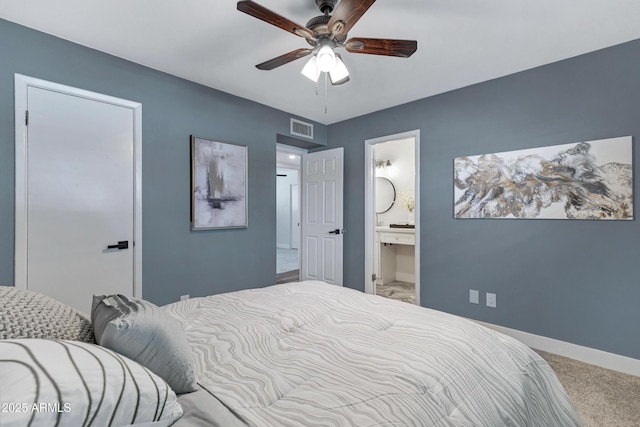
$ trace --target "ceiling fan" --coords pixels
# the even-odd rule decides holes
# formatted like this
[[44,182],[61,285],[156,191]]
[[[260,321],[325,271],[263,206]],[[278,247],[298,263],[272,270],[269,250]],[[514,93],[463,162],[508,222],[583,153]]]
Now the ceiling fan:
[[411,40],[378,39],[372,38],[353,38],[347,39],[348,32],[376,0],[340,0],[314,0],[322,14],[313,18],[304,26],[297,24],[250,0],[242,0],[237,3],[238,10],[305,39],[310,44],[312,48],[301,48],[256,65],[259,70],[271,70],[308,55],[313,55],[302,70],[302,74],[316,82],[322,72],[327,73],[333,85],[343,84],[349,80],[349,73],[339,54],[335,53],[335,48],[343,48],[352,53],[368,54],[409,58],[417,49],[417,41]]

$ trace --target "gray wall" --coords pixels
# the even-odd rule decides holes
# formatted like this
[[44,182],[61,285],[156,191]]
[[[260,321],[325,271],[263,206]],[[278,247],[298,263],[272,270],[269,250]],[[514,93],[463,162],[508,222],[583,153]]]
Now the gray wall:
[[[640,224],[636,221],[504,220],[453,220],[453,159],[460,156],[506,151],[628,135],[634,136],[634,146],[640,133],[640,40],[629,43],[389,109],[329,126],[329,146],[345,146],[345,229],[345,254],[349,254],[344,275],[346,285],[363,291],[364,235],[362,221],[364,210],[364,140],[416,129],[421,130],[421,267],[422,305],[524,331],[640,359],[640,341],[636,332],[640,321]],[[497,293],[497,309],[467,303],[470,288]],[[640,154],[634,149],[635,170],[634,183],[638,190]]]
[[[288,134],[290,114],[214,90],[1,20],[0,22],[0,285],[14,285],[14,72],[109,95],[141,102],[143,106],[143,296],[158,305],[175,301],[184,293],[196,296],[275,284],[276,258],[276,207],[276,133]],[[190,134],[249,145],[249,228],[240,230],[206,231],[190,232]],[[326,126],[315,124],[316,143],[326,144]]]
[[[453,220],[453,159],[457,156],[495,152],[628,135],[639,136],[640,62],[640,40],[329,126],[315,125],[316,142],[345,147],[345,254],[349,254],[344,275],[347,286],[363,290],[364,241],[362,221],[364,210],[364,140],[414,129],[421,129],[421,241],[422,305],[506,326],[640,359],[640,345],[636,330],[640,320],[640,258],[637,243],[640,232],[638,221],[624,222],[529,220]],[[180,294],[203,295],[275,283],[275,133],[288,134],[289,114],[191,83],[132,63],[0,20],[0,284],[13,284],[14,171],[13,74],[19,73],[143,103],[143,226],[144,254],[143,287],[145,298],[160,304],[177,300]],[[243,230],[190,232],[189,226],[189,140],[190,133],[249,145],[249,229]],[[497,310],[467,303],[469,287],[498,294]],[[251,269],[246,269],[246,254],[251,255]]]

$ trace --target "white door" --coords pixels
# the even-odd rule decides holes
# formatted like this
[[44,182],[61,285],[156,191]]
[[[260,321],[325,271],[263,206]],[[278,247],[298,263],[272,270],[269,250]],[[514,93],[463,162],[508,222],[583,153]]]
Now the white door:
[[291,198],[290,196],[291,204],[291,242],[290,247],[293,249],[299,249],[300,231],[300,224],[299,205],[300,207],[299,198],[299,184],[295,184],[291,186]]
[[[40,87],[26,86],[28,118],[26,127],[24,158],[26,164],[24,194],[15,194],[26,202],[26,214],[23,219],[26,237],[26,256],[25,275],[21,278],[16,264],[16,286],[19,278],[27,289],[49,295],[86,313],[90,312],[93,294],[116,293],[135,295],[134,241],[135,229],[134,145],[135,127],[135,110],[129,107]],[[16,212],[17,217],[25,212]]]
[[320,280],[328,283],[343,286],[343,162],[344,152],[343,147],[304,155],[302,161],[302,245],[301,280]]

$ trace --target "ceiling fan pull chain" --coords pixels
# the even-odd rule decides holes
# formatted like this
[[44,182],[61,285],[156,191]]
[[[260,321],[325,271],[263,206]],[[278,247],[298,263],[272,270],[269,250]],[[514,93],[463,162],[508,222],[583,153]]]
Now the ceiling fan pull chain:
[[324,79],[325,97],[325,114],[329,113],[328,112],[327,103],[328,105],[328,74],[326,71],[324,74]]

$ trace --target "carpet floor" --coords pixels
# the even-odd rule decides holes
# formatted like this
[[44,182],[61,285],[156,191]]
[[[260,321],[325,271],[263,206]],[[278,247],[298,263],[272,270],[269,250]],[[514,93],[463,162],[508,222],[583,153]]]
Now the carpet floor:
[[573,402],[576,409],[582,420],[584,427],[640,427],[640,377],[624,374],[557,355],[536,350],[552,367]]

